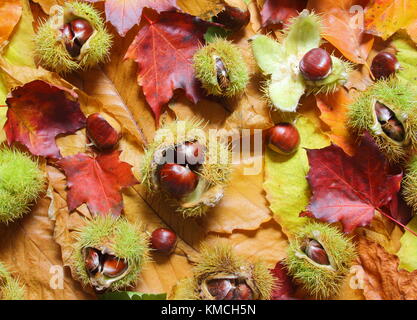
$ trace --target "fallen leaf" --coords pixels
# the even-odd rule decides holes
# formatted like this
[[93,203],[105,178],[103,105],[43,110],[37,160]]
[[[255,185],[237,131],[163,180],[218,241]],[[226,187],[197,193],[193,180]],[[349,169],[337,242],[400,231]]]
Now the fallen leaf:
[[148,24],[141,28],[128,50],[124,58],[134,59],[138,64],[138,83],[143,87],[143,91],[147,101],[152,109],[158,125],[162,107],[172,98],[175,89],[184,89],[188,99],[195,103],[200,99],[201,91],[200,84],[194,76],[192,64],[192,58],[195,52],[204,41],[204,34],[211,24],[188,14],[173,12],[164,12],[155,16],[156,20],[152,21],[148,19]]
[[272,294],[271,300],[290,300],[294,299],[295,289],[294,285],[290,277],[287,272],[285,265],[283,261],[279,261],[271,271],[271,272],[276,280],[276,286]]
[[[417,246],[417,237],[408,231],[405,231],[400,241],[401,243],[401,247],[397,254],[400,261],[399,268],[411,272],[417,269],[417,254],[416,250]],[[406,226],[415,232],[417,232],[417,217],[414,217]]]
[[385,40],[402,28],[409,26],[415,19],[415,14],[417,11],[417,2],[413,0],[371,0],[365,10],[365,22],[366,32],[380,37]]
[[352,101],[347,92],[344,88],[341,88],[337,91],[330,94],[321,94],[314,96],[316,97],[317,105],[321,112],[320,119],[329,126],[330,130],[328,134],[332,142],[342,148],[346,154],[353,155],[355,148],[354,139],[346,126],[348,106]]
[[340,147],[334,145],[318,150],[307,150],[310,168],[307,178],[313,193],[306,215],[316,218],[329,223],[341,222],[346,233],[352,232],[356,227],[368,225],[375,214],[375,210],[379,210],[390,202],[395,194],[400,190],[400,184],[402,177],[402,173],[391,175],[388,163],[370,136],[364,135],[355,155],[351,157],[344,153]]
[[283,25],[287,23],[289,19],[296,16],[306,7],[308,0],[266,0],[264,4],[260,13],[262,18],[262,27],[265,27],[276,24],[280,24]]
[[397,51],[396,55],[399,62],[400,62],[401,68],[395,75],[399,78],[410,82],[414,85],[417,85],[417,49],[415,44],[405,39],[400,38],[396,38],[391,42],[391,46],[393,46]]
[[15,26],[18,22],[21,16],[22,12],[22,5],[21,1],[17,0],[9,0],[7,1],[2,1],[0,4],[0,44],[7,40],[11,34]]
[[115,216],[119,216],[123,208],[123,203],[120,191],[124,188],[132,186],[138,182],[133,175],[131,171],[131,165],[119,160],[120,151],[114,151],[110,153],[104,153],[94,157],[84,154],[79,154],[60,159],[57,163],[64,171],[67,177],[67,184],[68,190],[67,201],[69,210],[72,211],[84,203],[86,203],[92,215],[104,215],[111,214]]
[[365,238],[361,237],[359,241],[358,248],[359,260],[365,274],[363,279],[364,283],[363,293],[367,300],[417,300],[417,283],[415,280],[417,275],[417,271],[411,272],[403,270],[398,270],[399,261],[396,256],[388,253],[378,244]]
[[105,8],[106,20],[110,22],[116,29],[120,36],[125,36],[128,31],[134,26],[140,24],[143,8],[150,8],[158,12],[167,11],[174,11],[179,8],[176,5],[176,0],[157,0],[159,1],[151,0],[84,0],[91,3],[105,1]]
[[298,215],[304,210],[308,204],[311,192],[306,178],[309,168],[307,154],[304,148],[323,148],[329,145],[329,140],[323,133],[318,130],[311,120],[305,117],[301,117],[297,119],[296,126],[300,134],[300,146],[294,155],[281,155],[267,148],[265,154],[265,178],[263,186],[266,193],[266,197],[270,204],[270,209],[274,214],[274,218],[281,226],[287,236],[291,236],[297,229],[305,224],[309,220]]
[[417,43],[417,20],[416,20],[410,24],[407,28],[407,32],[412,40],[416,43]]
[[8,107],[7,116],[7,120],[4,127],[9,145],[15,142],[19,142],[26,146],[32,154],[40,156],[55,158],[60,158],[61,154],[55,142],[56,135],[63,134],[73,133],[79,129],[84,127],[86,119],[80,109],[76,94],[71,91],[48,83],[40,80],[36,80],[25,84],[12,90],[11,94],[6,101]]
[[364,33],[363,11],[355,10],[355,7],[351,7],[353,1],[349,0],[336,1],[334,0],[309,0],[308,9],[314,9],[315,12],[322,15],[323,26],[324,28],[323,37],[341,52],[346,58],[355,63],[361,64],[365,64],[368,55],[372,47],[374,40],[371,35]]

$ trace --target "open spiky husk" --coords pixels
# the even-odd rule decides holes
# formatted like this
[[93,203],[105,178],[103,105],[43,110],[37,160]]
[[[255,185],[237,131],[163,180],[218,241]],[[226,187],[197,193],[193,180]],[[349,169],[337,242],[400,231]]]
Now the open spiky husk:
[[130,224],[125,218],[116,218],[108,214],[108,216],[99,216],[90,221],[78,232],[71,263],[81,283],[86,286],[92,284],[88,273],[85,267],[83,252],[85,248],[90,247],[99,249],[106,248],[114,255],[127,261],[129,266],[126,273],[122,278],[112,282],[109,288],[111,290],[118,290],[135,283],[145,263],[149,260],[148,237],[146,233],[142,231],[143,227],[138,224]]
[[402,183],[402,192],[405,200],[410,207],[412,207],[414,212],[417,213],[417,156],[414,156],[408,164],[407,163],[406,169],[405,176]]
[[[241,52],[239,48],[231,42],[222,38],[218,38],[209,44],[199,49],[194,55],[193,59],[196,76],[201,82],[204,89],[210,94],[221,96],[232,97],[242,92],[245,88],[249,80],[249,72]],[[226,88],[222,89],[218,81],[216,74],[216,70],[214,57],[216,56],[220,58],[225,66],[229,77],[230,82]]]
[[[348,126],[360,135],[367,130],[372,136],[380,149],[391,162],[398,162],[406,158],[410,152],[417,150],[417,129],[416,96],[416,91],[409,85],[401,81],[392,79],[377,82],[365,92],[360,93],[354,103],[349,106],[348,119]],[[383,103],[393,111],[398,119],[403,125],[405,132],[405,137],[404,142],[400,143],[391,139],[382,131],[381,127],[376,118],[374,107],[376,101]]]
[[45,177],[43,173],[39,168],[37,162],[33,160],[26,154],[16,149],[5,148],[0,149],[0,223],[7,223],[18,219],[30,210],[30,206],[38,199],[45,186]]
[[[176,207],[176,211],[186,217],[196,217],[204,215],[208,209],[215,206],[223,197],[224,189],[228,182],[231,172],[231,155],[228,147],[217,139],[208,139],[201,121],[193,120],[184,120],[182,121],[174,121],[160,128],[156,133],[153,143],[149,145],[145,153],[141,168],[142,182],[151,193],[160,193],[172,206]],[[199,184],[193,194],[186,199],[180,200],[175,199],[159,187],[158,173],[159,167],[158,163],[163,151],[174,147],[188,141],[197,141],[206,148],[205,156],[205,160],[199,171]]]
[[[74,71],[87,69],[107,60],[112,41],[112,36],[107,32],[103,21],[99,14],[92,5],[82,2],[71,2],[62,7],[62,12],[58,12],[47,20],[41,24],[35,37],[36,48],[35,49],[36,56],[39,60],[40,64],[48,69],[56,72],[65,74]],[[79,57],[74,58],[70,56],[61,40],[61,35],[59,29],[65,23],[75,18],[75,17],[87,20],[91,25],[95,31],[83,46]]]
[[213,245],[203,245],[200,258],[193,270],[193,277],[180,280],[173,290],[171,297],[177,300],[205,300],[212,299],[212,297],[208,297],[203,288],[205,281],[213,279],[224,278],[242,278],[247,279],[247,283],[255,294],[258,300],[269,300],[274,286],[274,280],[266,265],[259,261],[252,263],[245,258],[236,254],[231,246],[225,243],[220,242]]
[[[335,295],[339,292],[342,282],[348,273],[352,263],[356,256],[354,244],[344,234],[334,227],[320,223],[312,222],[303,227],[290,242],[288,250],[288,254],[285,263],[289,272],[295,280],[302,284],[305,290],[310,294],[320,299],[324,299]],[[330,265],[320,265],[309,258],[301,249],[303,240],[307,238],[317,240],[324,248],[329,258]]]
[[21,286],[18,280],[13,278],[3,263],[0,262],[0,300],[23,300],[25,295],[25,291],[23,286]]

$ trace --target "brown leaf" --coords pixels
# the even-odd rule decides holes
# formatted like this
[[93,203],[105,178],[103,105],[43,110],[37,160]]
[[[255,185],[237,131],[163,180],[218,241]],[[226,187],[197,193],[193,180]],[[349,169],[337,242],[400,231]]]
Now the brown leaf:
[[416,282],[417,271],[411,272],[403,270],[398,270],[399,260],[396,256],[388,253],[378,244],[365,238],[361,237],[359,241],[358,250],[360,263],[365,273],[364,278],[364,294],[367,300],[417,300],[417,280]]

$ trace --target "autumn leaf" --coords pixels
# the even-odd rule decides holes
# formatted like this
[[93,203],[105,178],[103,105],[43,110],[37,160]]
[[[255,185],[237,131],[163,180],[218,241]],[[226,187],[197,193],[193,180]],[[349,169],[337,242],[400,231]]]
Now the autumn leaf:
[[[410,232],[406,230],[400,240],[401,244],[401,247],[397,254],[400,261],[399,268],[404,269],[411,272],[417,269],[417,237]],[[417,217],[415,217],[408,223],[407,227],[417,233]]]
[[387,253],[379,244],[361,237],[358,246],[359,259],[364,272],[363,280],[364,284],[363,293],[367,300],[413,300],[417,299],[417,281],[415,281],[417,275],[417,271],[411,272],[403,270],[398,270],[398,259],[395,255]]
[[391,46],[393,46],[397,52],[396,56],[399,62],[401,67],[399,71],[396,75],[399,78],[408,81],[413,85],[417,85],[417,76],[416,78],[417,70],[417,50],[416,45],[406,39],[396,38],[391,42]]
[[85,202],[93,215],[104,215],[111,214],[115,216],[119,216],[123,208],[123,201],[120,191],[124,188],[132,186],[138,183],[131,171],[132,166],[125,162],[120,162],[119,157],[121,151],[114,151],[110,153],[101,154],[95,157],[80,153],[76,155],[63,158],[58,161],[58,165],[63,169],[67,177],[67,184],[68,190],[67,201],[69,210],[72,211]]
[[20,0],[11,0],[5,1],[0,2],[0,44],[7,40],[11,34],[15,26],[18,22],[21,16],[22,12],[22,4]]
[[[105,8],[106,20],[110,22],[116,29],[120,36],[125,36],[128,31],[135,25],[140,23],[142,14],[143,8],[151,8],[158,12],[167,11],[172,11],[177,9],[176,0],[105,0]],[[104,1],[102,0],[87,0],[85,1],[94,3]]]
[[362,12],[360,11],[351,10],[351,0],[333,1],[335,0],[309,0],[308,8],[313,9],[316,13],[321,14],[324,28],[323,37],[341,52],[346,58],[355,63],[361,64],[365,64],[370,51],[373,45],[374,40],[372,36],[363,32],[364,26]]
[[370,136],[366,133],[363,137],[356,154],[351,157],[344,153],[342,149],[334,145],[320,150],[307,150],[310,168],[307,178],[313,193],[306,215],[331,223],[341,222],[345,232],[352,232],[356,227],[368,225],[374,216],[375,211],[388,204],[399,190],[402,174],[391,175],[388,163]]
[[56,144],[55,139],[57,135],[73,133],[81,128],[85,127],[86,118],[80,109],[76,94],[70,90],[55,86],[40,80],[35,80],[14,89],[6,100],[8,108],[7,113],[7,120],[4,127],[9,145],[16,142],[19,142],[26,146],[32,154],[40,156],[55,158],[60,158],[61,154]]
[[174,12],[165,12],[156,16],[157,20],[153,21],[149,20],[147,24],[139,31],[136,37],[126,53],[125,58],[134,59],[138,64],[138,83],[143,87],[143,91],[147,101],[152,109],[158,125],[162,107],[172,98],[175,89],[184,89],[187,97],[194,103],[198,102],[201,92],[200,85],[194,75],[192,64],[192,58],[195,52],[204,41],[204,35],[208,28],[211,24],[189,14]]
[[276,24],[286,24],[290,18],[294,17],[305,8],[307,4],[307,0],[266,0],[264,4],[260,13],[262,20],[262,26],[265,27]]
[[402,28],[406,28],[414,21],[417,10],[417,1],[413,0],[371,0],[365,11],[365,26],[368,33],[378,36],[385,40]]
[[348,105],[351,101],[346,89],[342,88],[335,92],[328,94],[320,94],[315,96],[318,108],[321,110],[320,118],[324,123],[328,125],[330,129],[329,136],[332,142],[340,147],[349,155],[353,155],[355,148],[354,141],[346,125]]
[[295,288],[291,278],[290,277],[287,272],[285,265],[282,261],[278,261],[274,268],[270,270],[273,275],[275,279],[276,284],[271,297],[271,300],[290,300],[294,299],[295,292]]

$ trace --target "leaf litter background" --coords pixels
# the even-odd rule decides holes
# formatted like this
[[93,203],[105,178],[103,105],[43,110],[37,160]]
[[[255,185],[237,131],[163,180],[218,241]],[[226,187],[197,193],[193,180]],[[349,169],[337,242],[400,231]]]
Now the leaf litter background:
[[[130,221],[141,220],[150,231],[159,226],[167,226],[176,231],[180,239],[177,252],[169,257],[153,255],[154,261],[147,264],[134,290],[149,293],[169,292],[177,280],[190,275],[193,258],[202,240],[213,241],[223,238],[231,242],[237,251],[252,258],[256,257],[264,259],[272,269],[284,256],[291,230],[308,218],[297,218],[307,205],[311,194],[304,176],[308,173],[308,161],[306,151],[301,148],[288,162],[269,151],[265,153],[263,170],[256,175],[243,176],[243,169],[251,166],[251,154],[242,154],[242,163],[235,166],[231,183],[223,200],[205,218],[184,220],[175,215],[156,197],[150,197],[139,184],[123,191],[124,213]],[[0,62],[0,99],[4,98],[11,88],[38,79],[72,90],[78,95],[81,109],[86,115],[95,112],[107,113],[123,125],[123,137],[120,144],[121,160],[133,165],[133,174],[140,179],[138,170],[146,143],[152,140],[155,129],[154,117],[137,82],[137,64],[132,60],[123,60],[124,55],[144,22],[128,31],[126,24],[118,26],[119,33],[127,35],[123,38],[115,35],[109,63],[86,72],[68,75],[65,79],[35,66],[32,41],[39,19],[45,18],[52,6],[63,1],[54,0],[20,1],[15,0],[0,4],[0,15],[8,15],[8,25],[0,25],[0,39],[5,47]],[[397,57],[417,61],[414,45],[399,40],[384,42],[372,35],[387,38],[401,27],[405,28],[411,38],[416,40],[417,28],[407,13],[386,6],[375,13],[376,19],[365,16],[365,20],[373,35],[363,33],[363,29],[352,29],[351,19],[356,18],[346,12],[352,5],[368,1],[297,1],[290,3],[286,13],[277,17],[285,20],[302,7],[314,8],[316,12],[323,13],[325,23],[332,26],[326,34],[327,46],[358,65],[345,88],[330,96],[304,97],[300,109],[301,116],[297,121],[302,139],[302,148],[323,148],[334,142],[351,156],[355,150],[355,141],[341,124],[346,116],[346,102],[353,98],[356,90],[364,90],[371,82],[367,66],[379,49],[391,46],[400,50]],[[64,289],[51,289],[51,266],[67,266],[71,249],[73,232],[91,217],[85,204],[69,215],[66,200],[65,175],[55,167],[42,162],[49,179],[48,189],[31,213],[13,224],[1,227],[0,259],[10,265],[26,286],[27,299],[93,299],[92,290],[84,289],[71,276],[69,268],[65,268]],[[416,254],[411,251],[416,240],[408,232],[404,236],[400,228],[377,214],[368,228],[359,228],[357,232],[359,256],[357,266],[348,278],[338,299],[417,299],[417,289],[414,272],[407,272],[416,269]],[[280,37],[272,14],[268,20],[260,14],[264,1],[250,1],[251,22],[244,30],[234,36],[235,42],[242,47],[252,73],[251,81],[242,97],[219,102],[203,99],[195,105],[181,94],[176,93],[161,116],[162,122],[194,116],[208,121],[208,128],[217,128],[226,135],[243,128],[269,128],[277,115],[271,114],[259,88],[261,79],[251,58],[247,39],[259,31]],[[177,6],[187,13],[205,18],[221,9],[221,3],[209,0],[177,0]],[[84,129],[73,135],[59,137],[56,141],[63,157],[86,151]],[[383,24],[382,13],[393,16],[399,21],[395,30]],[[108,0],[95,5],[103,11],[118,1]],[[4,124],[6,108],[0,108],[0,125]],[[245,4],[239,0],[227,0],[230,4],[241,6]],[[414,1],[396,0],[411,8]],[[400,76],[410,79],[413,73],[404,71]],[[296,296],[302,298],[310,298],[298,289]],[[116,35],[116,29],[108,23],[108,28]],[[0,131],[0,141],[5,140],[4,132]],[[398,264],[407,270],[398,271]],[[374,10],[372,0],[369,7]]]

